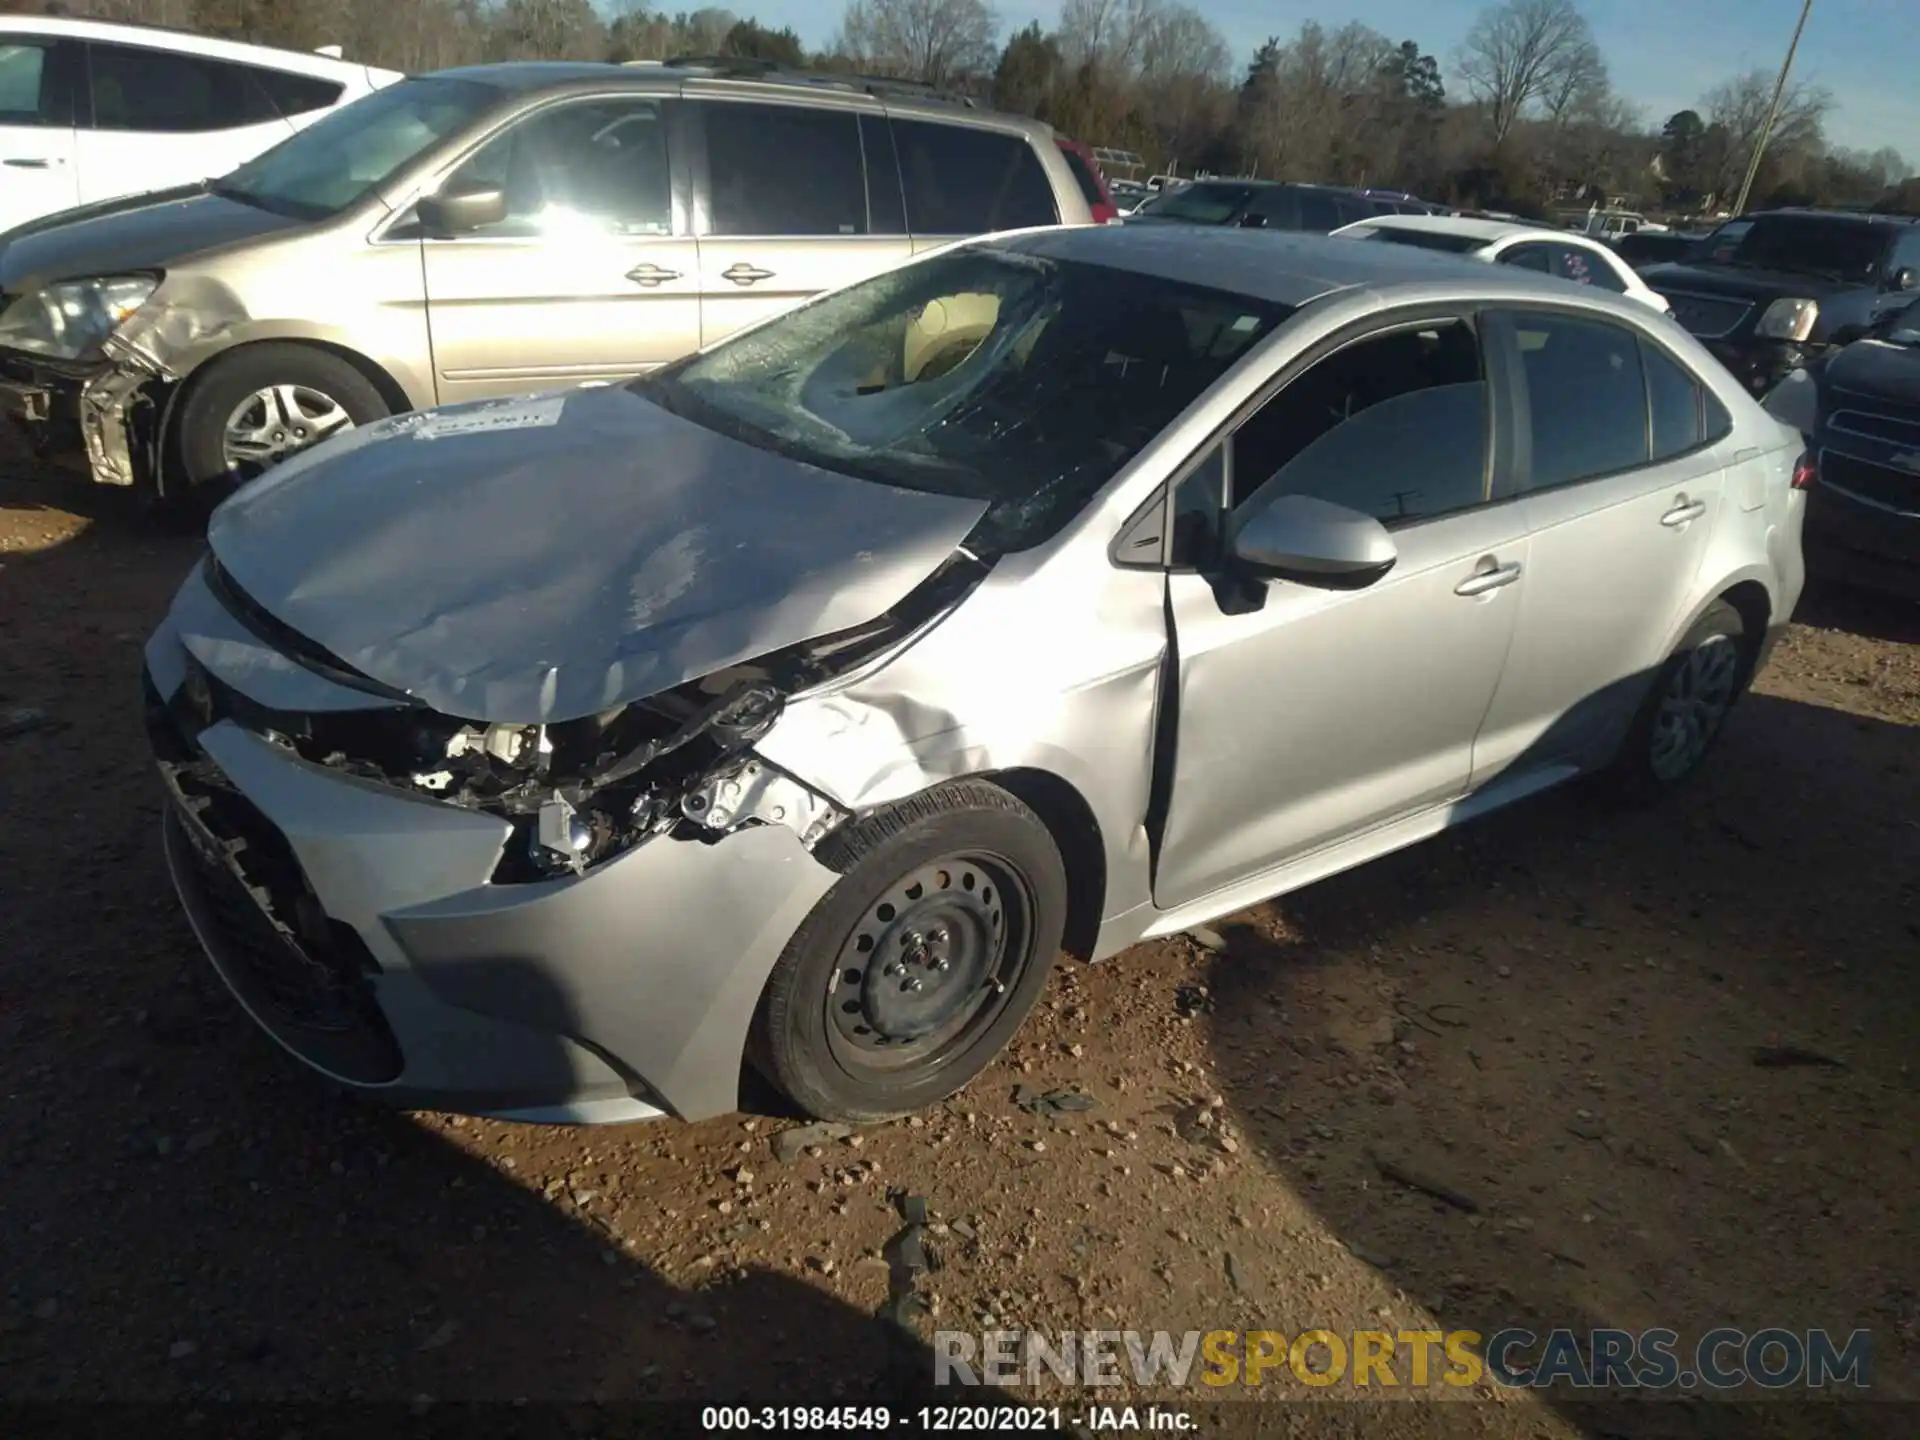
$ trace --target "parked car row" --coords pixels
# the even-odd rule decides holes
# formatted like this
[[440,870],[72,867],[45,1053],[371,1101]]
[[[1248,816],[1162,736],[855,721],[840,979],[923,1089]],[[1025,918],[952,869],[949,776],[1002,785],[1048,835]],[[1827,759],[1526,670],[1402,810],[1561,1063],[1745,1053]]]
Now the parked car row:
[[1093,220],[1070,160],[1044,125],[857,82],[685,66],[510,63],[403,79],[332,113],[217,180],[66,211],[0,235],[0,397],[50,458],[72,453],[96,481],[174,494],[246,478],[318,439],[402,410],[646,372],[824,291],[965,235]]

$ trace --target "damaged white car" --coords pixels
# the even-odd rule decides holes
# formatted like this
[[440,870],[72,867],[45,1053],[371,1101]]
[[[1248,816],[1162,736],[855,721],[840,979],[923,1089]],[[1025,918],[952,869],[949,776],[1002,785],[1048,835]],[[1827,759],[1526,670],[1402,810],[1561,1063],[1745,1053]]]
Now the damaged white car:
[[1031,232],[961,245],[829,295],[634,384],[456,407],[368,425],[287,461],[215,512],[208,553],[147,648],[148,716],[169,794],[164,836],[176,884],[211,960],[254,1017],[296,1056],[345,1085],[405,1104],[555,1121],[708,1116],[735,1108],[749,1064],[816,1116],[857,1120],[906,1112],[957,1091],[1007,1043],[1063,948],[1096,959],[1358,863],[1581,771],[1608,766],[1655,791],[1695,769],[1799,593],[1797,444],[1677,327],[1631,303],[1416,250],[1236,233],[1105,227]]

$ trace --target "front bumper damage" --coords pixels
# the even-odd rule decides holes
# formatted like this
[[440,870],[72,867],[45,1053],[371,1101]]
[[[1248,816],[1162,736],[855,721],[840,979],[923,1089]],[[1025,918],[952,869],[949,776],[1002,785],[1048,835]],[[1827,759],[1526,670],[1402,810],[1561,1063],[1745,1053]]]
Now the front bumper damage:
[[677,819],[603,861],[552,877],[501,884],[502,863],[525,838],[510,817],[375,780],[301,753],[262,718],[281,708],[315,714],[362,711],[381,700],[292,659],[237,617],[196,573],[146,648],[149,723],[169,798],[164,835],[173,880],[211,963],[256,1021],[297,1058],[346,1087],[397,1104],[529,1120],[620,1121],[670,1114],[691,1120],[734,1110],[751,1019],[772,968],[800,922],[839,877],[808,849],[840,817],[799,781],[753,758],[686,791]]
[[159,394],[177,378],[158,361],[114,337],[100,357],[84,362],[60,362],[0,350],[0,413],[9,417],[42,462],[80,471],[97,483],[126,487],[151,483],[157,477]]

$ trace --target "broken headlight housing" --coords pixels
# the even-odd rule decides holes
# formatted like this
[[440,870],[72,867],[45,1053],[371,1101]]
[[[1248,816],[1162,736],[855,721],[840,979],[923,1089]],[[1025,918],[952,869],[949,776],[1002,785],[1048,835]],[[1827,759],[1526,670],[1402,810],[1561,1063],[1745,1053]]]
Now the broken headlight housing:
[[58,283],[16,299],[0,316],[0,345],[57,360],[77,361],[93,353],[147,301],[159,284],[160,276],[148,274],[99,277]]

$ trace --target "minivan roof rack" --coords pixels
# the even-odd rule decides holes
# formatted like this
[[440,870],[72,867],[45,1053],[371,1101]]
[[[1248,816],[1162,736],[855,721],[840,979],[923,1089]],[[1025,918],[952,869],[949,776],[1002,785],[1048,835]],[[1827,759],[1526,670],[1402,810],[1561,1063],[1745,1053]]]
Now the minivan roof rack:
[[893,77],[791,68],[760,57],[680,55],[658,62],[627,62],[631,64],[658,64],[668,68],[702,72],[716,78],[751,79],[840,89],[880,97],[894,95],[977,109],[973,98],[922,82]]

